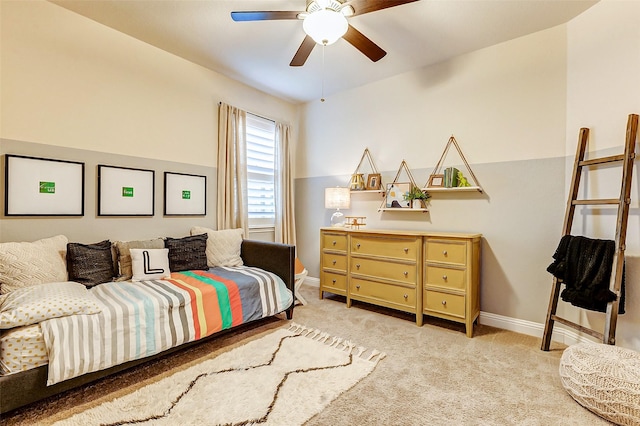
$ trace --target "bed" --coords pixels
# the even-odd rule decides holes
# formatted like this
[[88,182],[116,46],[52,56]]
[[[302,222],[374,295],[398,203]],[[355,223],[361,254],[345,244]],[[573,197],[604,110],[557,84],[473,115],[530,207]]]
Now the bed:
[[[49,318],[38,323],[2,330],[0,337],[0,412],[4,413],[38,400],[45,398],[208,339],[225,332],[283,312],[291,320],[293,313],[295,280],[294,276],[295,248],[289,245],[247,240],[242,240],[240,246],[241,266],[219,266],[172,272],[170,276],[160,279],[138,280],[117,280],[87,287],[85,292],[90,300],[88,312]],[[53,282],[39,285],[51,290]],[[64,286],[79,285],[71,282]],[[36,291],[38,285],[29,288]]]

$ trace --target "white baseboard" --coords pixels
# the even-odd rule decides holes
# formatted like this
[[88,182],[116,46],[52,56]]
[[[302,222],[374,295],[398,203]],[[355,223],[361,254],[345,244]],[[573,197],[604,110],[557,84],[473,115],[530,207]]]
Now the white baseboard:
[[[508,317],[480,311],[479,323],[485,325],[516,332],[536,337],[542,338],[544,331],[544,324],[515,318]],[[585,342],[594,342],[588,337],[577,333],[558,324],[555,323],[551,340],[568,345]]]
[[[479,323],[497,328],[516,332],[535,337],[542,338],[544,331],[544,324],[500,315],[481,311],[479,318]],[[568,345],[584,342],[594,342],[589,337],[577,333],[567,328],[563,328],[561,324],[555,324],[551,340]],[[320,284],[319,278],[307,276],[304,281],[305,285],[319,288]]]

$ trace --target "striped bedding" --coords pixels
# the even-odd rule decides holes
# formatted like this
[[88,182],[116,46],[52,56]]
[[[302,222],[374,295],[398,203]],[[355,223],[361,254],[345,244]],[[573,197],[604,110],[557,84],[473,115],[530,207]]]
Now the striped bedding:
[[103,305],[102,313],[93,315],[76,315],[42,321],[41,326],[49,357],[48,386],[83,374],[108,368],[115,365],[153,355],[183,343],[196,340],[222,330],[281,312],[292,304],[292,295],[280,278],[259,268],[243,267],[218,267],[203,271],[186,271],[170,274],[172,279],[135,282],[114,282],[97,285],[89,289]]

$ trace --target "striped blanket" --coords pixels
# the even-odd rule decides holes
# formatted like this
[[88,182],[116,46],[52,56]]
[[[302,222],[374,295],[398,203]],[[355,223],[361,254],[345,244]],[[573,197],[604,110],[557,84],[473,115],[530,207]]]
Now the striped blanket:
[[215,267],[207,271],[186,271],[170,274],[172,279],[135,282],[114,282],[101,284],[90,289],[103,306],[102,313],[93,315],[76,315],[48,320],[40,323],[49,357],[48,385],[87,373],[104,369],[129,361],[153,355],[175,346],[207,336],[219,331],[281,312],[292,304],[292,295],[280,278],[273,274],[257,268],[243,267]]

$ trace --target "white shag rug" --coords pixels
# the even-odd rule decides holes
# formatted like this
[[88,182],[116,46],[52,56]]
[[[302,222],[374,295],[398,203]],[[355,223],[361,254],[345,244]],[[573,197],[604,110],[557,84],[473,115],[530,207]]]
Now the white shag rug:
[[348,390],[373,371],[386,354],[356,346],[351,342],[293,323],[287,328],[279,329],[263,337],[153,383],[131,393],[82,412],[55,424],[60,425],[208,425],[300,425],[321,411],[342,393]]

